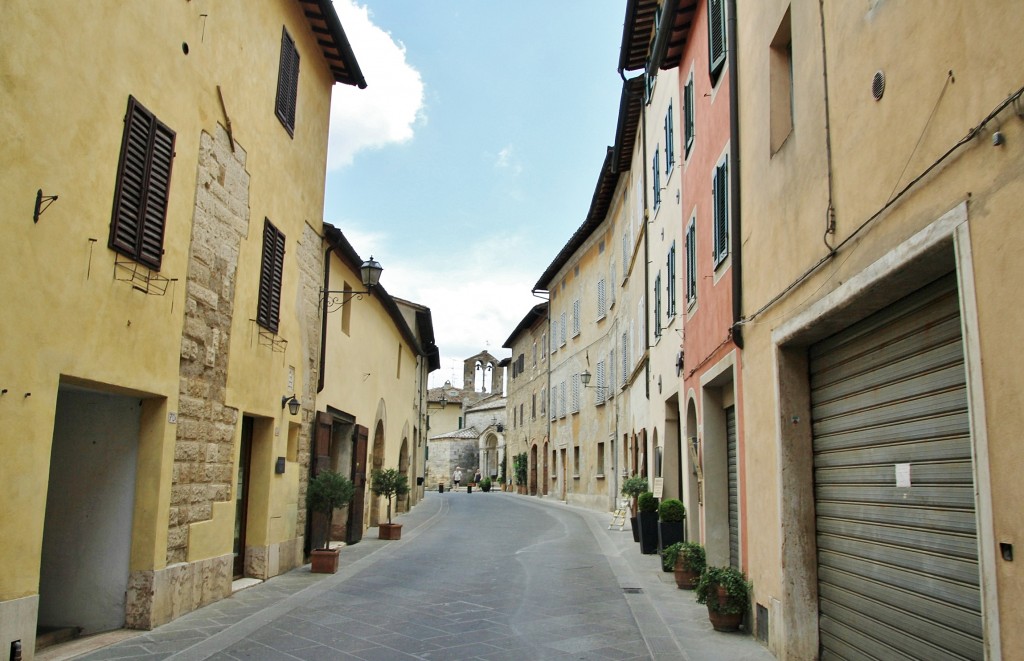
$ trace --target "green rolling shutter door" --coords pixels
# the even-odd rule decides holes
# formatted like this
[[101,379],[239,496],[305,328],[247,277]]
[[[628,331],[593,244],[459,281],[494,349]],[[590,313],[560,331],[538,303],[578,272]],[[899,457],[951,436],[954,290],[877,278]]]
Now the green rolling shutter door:
[[739,558],[739,530],[737,451],[736,423],[735,406],[725,408],[728,472],[728,512],[729,534],[730,566],[740,569]]
[[983,648],[972,456],[958,299],[955,279],[951,274],[810,348],[810,359],[819,592],[821,659],[983,659]]

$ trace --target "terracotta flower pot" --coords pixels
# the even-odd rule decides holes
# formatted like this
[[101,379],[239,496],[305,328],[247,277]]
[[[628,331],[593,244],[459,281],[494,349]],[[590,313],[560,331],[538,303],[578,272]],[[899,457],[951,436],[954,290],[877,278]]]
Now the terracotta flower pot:
[[[732,614],[722,613],[712,609],[710,602],[708,605],[709,618],[714,630],[724,632],[733,632],[738,630],[743,618],[743,613],[738,613]],[[718,603],[719,608],[724,608],[728,604],[729,598],[726,589],[719,585],[716,586]]]
[[311,573],[324,573],[333,574],[337,572],[340,552],[336,549],[315,549],[311,551]]
[[379,539],[386,540],[397,540],[401,539],[401,532],[402,524],[397,524],[379,523]]
[[683,560],[680,556],[676,561],[674,568],[674,576],[678,589],[690,590],[694,589],[697,581],[699,579],[700,573],[691,569],[683,564]]

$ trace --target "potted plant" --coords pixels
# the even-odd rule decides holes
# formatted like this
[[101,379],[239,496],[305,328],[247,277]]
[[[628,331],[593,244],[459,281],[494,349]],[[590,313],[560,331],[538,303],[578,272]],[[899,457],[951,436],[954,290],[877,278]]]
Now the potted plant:
[[527,482],[528,460],[527,453],[523,452],[514,456],[514,467],[515,477],[518,493],[523,494],[525,493]]
[[681,541],[665,547],[661,550],[662,566],[663,572],[673,572],[677,556],[682,545]]
[[323,514],[323,528],[321,532],[324,545],[323,549],[312,549],[311,554],[312,572],[317,573],[336,573],[338,564],[339,550],[330,548],[330,536],[333,514],[336,509],[350,502],[354,494],[353,482],[336,472],[324,470],[311,479],[307,487],[307,507],[313,512]]
[[678,588],[687,590],[694,589],[697,581],[706,568],[706,557],[704,548],[699,544],[691,542],[678,542],[666,547],[663,553],[663,568],[667,571],[673,571],[675,580]]
[[648,490],[648,483],[647,479],[639,476],[633,476],[624,480],[621,490],[622,494],[631,497],[631,502],[630,519],[633,532],[634,541],[639,542],[639,531],[637,523],[637,500],[640,495]]
[[680,500],[671,498],[663,500],[659,505],[659,548],[663,549],[673,544],[683,541],[684,537],[685,505]]
[[491,479],[488,477],[483,479],[480,483],[480,487],[483,492],[490,492],[492,484]]
[[652,492],[647,491],[638,496],[638,509],[637,520],[642,554],[655,554],[658,549],[658,502]]
[[391,468],[382,470],[377,468],[371,472],[371,489],[376,495],[387,497],[387,524],[379,523],[379,539],[392,540],[397,540],[401,538],[401,530],[402,524],[392,524],[392,498],[401,497],[409,492],[408,477],[396,469]]
[[736,631],[749,607],[751,585],[742,571],[731,567],[707,567],[700,576],[695,587],[697,602],[707,605],[710,620],[715,631]]

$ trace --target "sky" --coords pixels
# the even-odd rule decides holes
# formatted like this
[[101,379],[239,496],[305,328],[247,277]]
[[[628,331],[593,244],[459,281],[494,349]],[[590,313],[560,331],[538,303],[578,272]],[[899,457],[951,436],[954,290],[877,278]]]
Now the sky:
[[463,360],[485,349],[500,359],[511,353],[501,347],[529,310],[541,300],[530,291],[586,216],[607,147],[613,143],[622,82],[617,70],[625,7],[624,0],[332,0],[368,85],[365,89],[336,84],[333,92],[324,219],[343,231],[363,260],[372,255],[384,267],[381,283],[391,295],[430,307],[442,367],[430,375],[430,387],[448,380],[461,386]]

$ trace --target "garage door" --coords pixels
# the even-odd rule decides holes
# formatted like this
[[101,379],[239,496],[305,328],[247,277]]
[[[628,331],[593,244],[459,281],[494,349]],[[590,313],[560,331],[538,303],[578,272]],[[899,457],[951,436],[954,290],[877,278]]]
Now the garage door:
[[819,621],[822,659],[983,659],[983,649],[972,464],[960,320],[955,279],[950,275],[810,348],[819,595]]
[[735,406],[725,408],[728,470],[728,513],[729,533],[730,567],[739,568],[739,531],[737,451],[736,424]]

